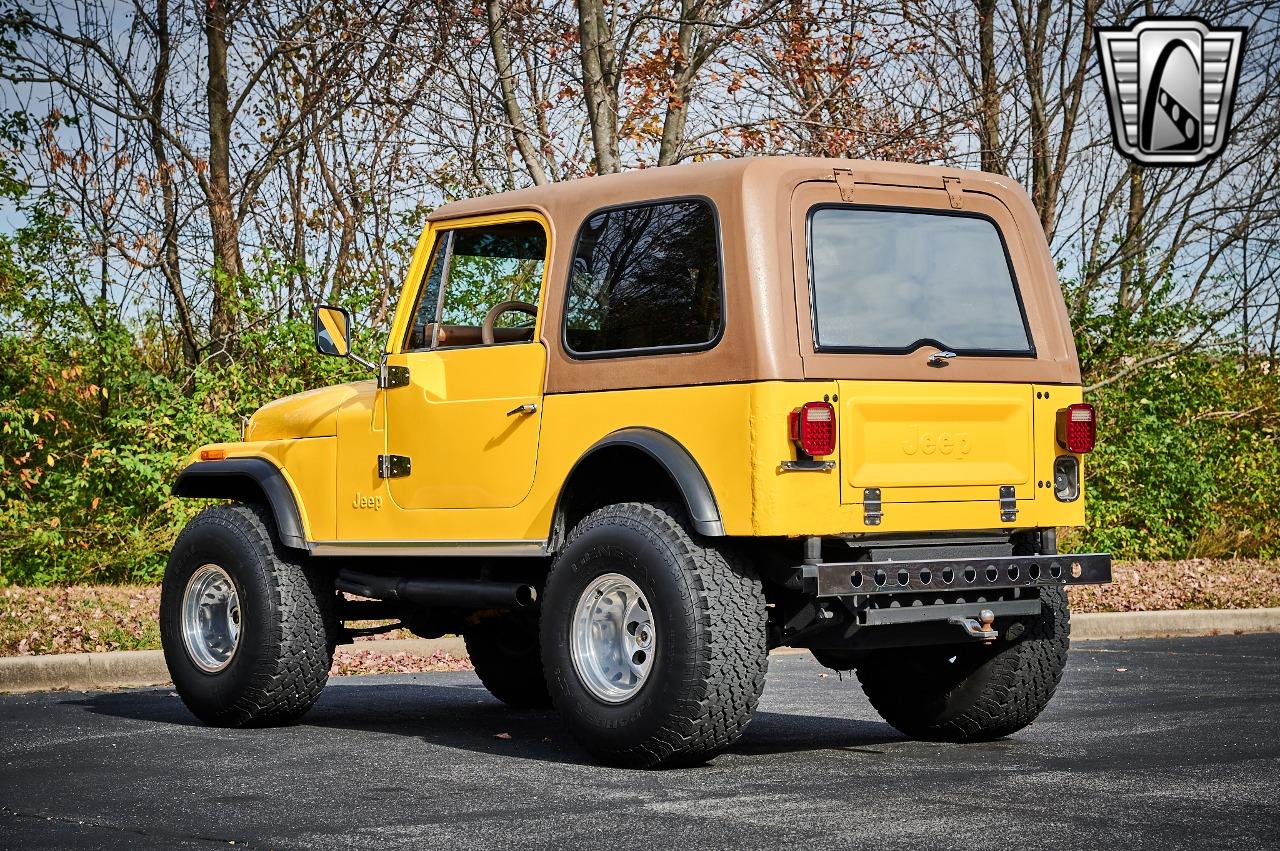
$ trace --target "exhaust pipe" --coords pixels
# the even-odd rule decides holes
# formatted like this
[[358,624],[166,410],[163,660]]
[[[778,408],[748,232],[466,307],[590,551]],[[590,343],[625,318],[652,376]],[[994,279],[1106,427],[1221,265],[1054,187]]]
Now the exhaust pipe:
[[336,585],[338,590],[359,596],[388,601],[399,601],[430,606],[475,609],[518,609],[531,608],[537,604],[537,589],[530,584],[468,580],[389,577],[342,569],[337,574]]

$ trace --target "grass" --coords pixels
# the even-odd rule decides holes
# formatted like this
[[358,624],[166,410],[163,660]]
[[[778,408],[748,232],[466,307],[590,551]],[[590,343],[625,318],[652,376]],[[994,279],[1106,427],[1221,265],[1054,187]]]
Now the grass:
[[[157,622],[159,587],[86,585],[42,588],[13,586],[0,589],[0,656],[149,649],[160,648]],[[1139,610],[1280,607],[1280,561],[1233,559],[1117,563],[1112,585],[1073,588],[1069,592],[1073,612],[1135,611]],[[343,652],[351,672],[371,667],[390,672],[411,663],[403,659],[381,656],[357,647]],[[439,660],[442,665],[454,665],[457,661]]]
[[64,587],[7,587],[0,590],[0,656],[147,649],[160,648],[158,614],[160,590],[158,586],[113,586],[81,585]]

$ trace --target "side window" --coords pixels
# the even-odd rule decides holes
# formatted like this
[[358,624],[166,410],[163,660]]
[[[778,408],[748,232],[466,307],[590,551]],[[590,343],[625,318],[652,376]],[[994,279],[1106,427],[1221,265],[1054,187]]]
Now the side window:
[[650,349],[672,350],[702,348],[716,341],[722,329],[722,287],[719,248],[715,215],[708,201],[692,199],[613,209],[590,215],[579,233],[569,277],[565,322],[565,344],[571,353],[583,355],[625,353]]
[[481,344],[481,326],[490,310],[503,302],[519,302],[527,308],[508,310],[494,319],[495,342],[519,342],[532,340],[534,318],[544,271],[547,242],[546,234],[539,222],[525,221],[483,227],[459,228],[445,232],[437,242],[421,289],[407,348],[420,350],[433,347],[475,345]]
[[[519,302],[536,311],[543,274],[547,245],[546,234],[538,222],[516,222],[507,224],[456,230],[444,285],[445,291],[442,320],[446,336],[445,345],[474,344],[469,329],[479,329],[489,311],[502,302]],[[494,324],[496,329],[508,329],[508,333],[497,335],[496,342],[511,342],[532,338],[533,315],[525,311],[511,310],[498,316]],[[448,339],[450,329],[454,331],[452,340]]]

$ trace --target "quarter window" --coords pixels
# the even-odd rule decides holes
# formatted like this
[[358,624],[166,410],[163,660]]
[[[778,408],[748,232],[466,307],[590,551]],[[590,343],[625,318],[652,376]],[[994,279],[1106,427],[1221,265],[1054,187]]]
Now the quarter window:
[[591,215],[579,232],[569,277],[565,324],[565,343],[570,352],[581,355],[627,354],[642,350],[683,350],[703,348],[714,343],[722,329],[723,300],[719,244],[715,214],[707,201],[692,199],[611,209]]

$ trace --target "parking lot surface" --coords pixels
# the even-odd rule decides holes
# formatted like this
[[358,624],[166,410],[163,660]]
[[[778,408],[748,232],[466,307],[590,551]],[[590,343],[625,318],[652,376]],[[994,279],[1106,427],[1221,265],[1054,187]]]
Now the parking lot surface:
[[774,656],[762,705],[743,741],[707,766],[657,773],[599,767],[567,737],[552,712],[511,712],[488,695],[471,672],[333,680],[314,710],[295,728],[224,731],[198,726],[170,689],[0,696],[0,848],[413,848],[878,848],[951,848],[982,851],[1010,848],[1274,848],[1280,840],[1280,634],[1192,639],[1077,643],[1056,699],[1038,722],[1013,738],[989,744],[958,746],[907,741],[877,717],[853,678],[825,671],[807,655]]

